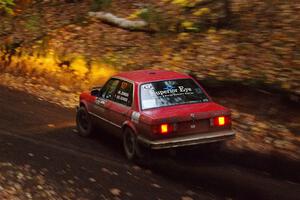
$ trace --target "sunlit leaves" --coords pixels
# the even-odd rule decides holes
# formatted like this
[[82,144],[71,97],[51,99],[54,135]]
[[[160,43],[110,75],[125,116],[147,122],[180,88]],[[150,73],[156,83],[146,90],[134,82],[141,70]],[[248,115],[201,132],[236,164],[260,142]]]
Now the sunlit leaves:
[[183,41],[191,39],[190,38],[190,34],[186,32],[183,32],[177,35],[179,36],[177,37],[179,41]]
[[173,0],[172,2],[173,4],[177,4],[183,6],[187,6],[189,2],[188,0]]
[[183,30],[192,31],[198,31],[198,28],[194,22],[188,21],[183,21],[181,24],[181,26],[185,29]]
[[199,9],[193,13],[193,15],[198,16],[202,16],[210,13],[212,11],[208,8],[201,8]]
[[139,17],[142,12],[144,12],[144,9],[139,9],[137,10],[131,14],[126,18],[130,19],[135,19]]
[[[16,55],[11,57],[11,62],[9,66],[6,66],[6,70],[14,73],[18,73],[15,75],[24,75],[32,77],[39,77],[43,80],[48,81],[50,85],[55,85],[57,84],[60,89],[64,91],[68,91],[80,88],[80,90],[84,90],[89,88],[96,84],[102,83],[109,77],[115,73],[114,67],[103,62],[104,61],[98,60],[89,61],[83,56],[70,56],[67,58],[69,61],[67,65],[63,65],[61,60],[59,58],[54,52],[49,50],[46,54],[41,55],[41,54],[35,52],[30,54],[25,54],[24,49],[21,56]],[[0,57],[7,59],[9,57],[3,57],[0,52]]]
[[172,4],[175,4],[183,7],[187,7],[191,8],[194,7],[199,3],[203,2],[203,0],[168,0],[171,1]]
[[80,56],[79,56],[75,58],[72,63],[70,67],[74,72],[77,75],[81,76],[85,75],[88,71],[87,67],[86,69],[87,64],[84,58]]
[[188,29],[189,28],[193,27],[193,22],[188,21],[184,21],[183,23],[182,21],[182,25],[183,27]]

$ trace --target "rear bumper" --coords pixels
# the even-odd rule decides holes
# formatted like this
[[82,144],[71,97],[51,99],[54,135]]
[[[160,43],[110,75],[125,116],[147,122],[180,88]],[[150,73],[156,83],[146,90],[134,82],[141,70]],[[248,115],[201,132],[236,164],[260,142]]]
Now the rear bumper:
[[178,147],[195,145],[209,143],[215,142],[232,139],[235,138],[235,134],[232,130],[226,131],[224,131],[209,133],[202,133],[200,134],[181,137],[162,140],[154,140],[156,141],[149,140],[141,136],[138,136],[138,141],[142,144],[152,149],[160,149],[173,148]]

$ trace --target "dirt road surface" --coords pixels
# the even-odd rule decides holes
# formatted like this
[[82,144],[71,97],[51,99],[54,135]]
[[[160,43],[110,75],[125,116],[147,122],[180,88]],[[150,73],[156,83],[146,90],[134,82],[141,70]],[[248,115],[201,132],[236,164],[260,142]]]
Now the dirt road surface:
[[300,193],[300,185],[295,177],[296,173],[292,171],[288,172],[289,176],[280,177],[263,170],[253,169],[237,164],[220,153],[208,152],[204,150],[183,150],[175,156],[167,152],[155,152],[153,162],[138,166],[127,161],[123,154],[122,143],[106,133],[100,133],[94,138],[90,139],[82,138],[77,135],[74,121],[75,109],[66,109],[39,99],[26,93],[13,90],[0,86],[0,199],[124,199],[160,199],[171,200],[180,199],[184,200],[201,199],[299,199]]

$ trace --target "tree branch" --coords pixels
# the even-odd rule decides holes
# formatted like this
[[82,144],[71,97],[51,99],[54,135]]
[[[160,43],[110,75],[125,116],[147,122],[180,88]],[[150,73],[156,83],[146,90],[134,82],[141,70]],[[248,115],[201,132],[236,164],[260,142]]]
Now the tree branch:
[[110,25],[116,26],[123,29],[134,31],[154,31],[149,29],[148,23],[142,20],[138,20],[134,21],[118,17],[110,13],[100,12],[89,12],[89,16],[94,17],[99,19],[105,23],[112,24]]

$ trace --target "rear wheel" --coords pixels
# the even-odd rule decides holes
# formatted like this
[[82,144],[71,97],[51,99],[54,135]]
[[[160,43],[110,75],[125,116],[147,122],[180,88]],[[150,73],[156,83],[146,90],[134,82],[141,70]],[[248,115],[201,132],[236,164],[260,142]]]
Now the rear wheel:
[[80,107],[77,112],[76,121],[77,128],[78,130],[78,134],[83,137],[88,137],[92,136],[94,127],[93,126],[90,116],[87,111],[85,107]]
[[138,144],[136,136],[132,129],[128,128],[127,128],[124,130],[123,143],[125,154],[128,160],[136,161],[139,160],[144,157],[144,151],[142,147]]

